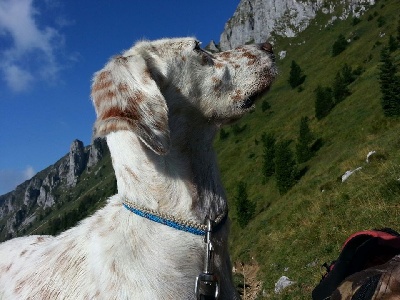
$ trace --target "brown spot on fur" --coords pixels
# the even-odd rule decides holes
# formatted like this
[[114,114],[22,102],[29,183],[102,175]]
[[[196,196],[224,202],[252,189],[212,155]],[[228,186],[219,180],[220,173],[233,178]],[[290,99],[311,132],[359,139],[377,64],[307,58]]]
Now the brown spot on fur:
[[224,64],[219,62],[217,62],[216,64],[215,62],[215,66],[218,70],[219,69],[224,67]]
[[117,272],[116,268],[116,264],[115,260],[114,260],[111,265],[111,270],[113,274],[116,274]]
[[230,97],[235,101],[239,101],[243,98],[242,93],[242,91],[240,90],[235,90],[235,94],[232,96]]
[[181,56],[181,60],[184,61],[186,61],[186,57],[185,56]]
[[129,87],[128,84],[124,83],[119,83],[118,86],[118,91],[121,93],[127,93],[129,91]]
[[25,279],[19,280],[17,281],[16,286],[14,290],[16,294],[19,294],[20,292],[26,284],[27,280],[28,281],[26,277]]
[[112,85],[113,84],[111,80],[99,80],[93,85],[92,92],[93,93],[110,88]]
[[125,165],[124,167],[128,174],[133,178],[138,181],[139,178],[138,177],[132,170],[132,169]]
[[216,77],[212,77],[212,81],[213,81],[215,85],[214,86],[214,91],[217,91],[221,89],[222,84],[222,80]]
[[5,269],[6,273],[7,272],[11,269],[12,265],[12,263],[10,263]]
[[128,60],[127,57],[125,57],[121,55],[117,56],[114,58],[115,62],[122,65],[126,65]]
[[221,57],[225,60],[229,59],[231,56],[231,52],[224,52],[220,54],[220,58]]
[[252,54],[249,52],[244,52],[242,56],[247,58],[251,60],[256,60],[257,58],[257,56],[253,54]]
[[24,256],[26,254],[27,250],[23,250],[20,254],[20,257]]

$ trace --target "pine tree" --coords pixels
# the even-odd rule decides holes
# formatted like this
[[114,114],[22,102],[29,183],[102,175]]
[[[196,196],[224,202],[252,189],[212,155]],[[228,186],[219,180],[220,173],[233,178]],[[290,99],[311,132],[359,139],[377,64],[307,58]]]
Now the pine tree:
[[350,93],[348,86],[348,82],[347,84],[348,79],[345,78],[340,71],[335,76],[332,88],[332,94],[335,99],[335,104],[339,103],[345,99]]
[[250,220],[253,216],[255,211],[255,203],[250,201],[248,198],[247,190],[247,186],[245,182],[241,181],[240,181],[237,186],[237,194],[235,198],[235,202],[237,218],[239,226],[243,228],[248,224]]
[[265,181],[275,173],[275,161],[274,163],[275,155],[275,144],[276,140],[273,134],[269,134],[265,133],[262,135],[263,151],[263,165],[262,170]]
[[347,48],[348,43],[344,35],[340,34],[337,39],[334,43],[332,47],[332,55],[333,57],[338,55],[342,52]]
[[390,35],[389,37],[388,46],[389,52],[393,52],[397,50],[399,45],[397,40],[396,39],[393,35]]
[[320,120],[325,117],[327,116],[334,106],[334,103],[332,95],[332,90],[330,87],[326,87],[318,86],[315,92],[316,97],[315,102],[315,115],[318,120]]
[[293,60],[292,59],[290,74],[289,80],[288,81],[290,85],[293,89],[300,85],[305,81],[306,75],[303,74],[303,72],[298,64]]
[[309,121],[308,117],[303,117],[301,118],[300,127],[298,141],[296,145],[296,152],[297,162],[299,163],[303,163],[307,161],[311,158],[313,154],[311,148],[312,144],[311,144],[314,139],[313,134],[312,134],[308,125],[308,121]]
[[347,85],[351,84],[356,78],[356,77],[353,71],[351,66],[349,66],[346,62],[345,64],[342,68],[340,72],[344,82],[345,82],[346,86]]
[[297,168],[293,153],[289,146],[292,141],[286,140],[280,142],[276,144],[275,161],[275,176],[278,189],[280,194],[284,194],[292,188],[296,183],[297,172]]
[[398,75],[396,75],[397,71],[397,67],[392,58],[389,51],[388,47],[384,47],[381,52],[381,61],[379,78],[380,80],[380,85],[382,94],[381,103],[385,116],[400,116],[400,79]]

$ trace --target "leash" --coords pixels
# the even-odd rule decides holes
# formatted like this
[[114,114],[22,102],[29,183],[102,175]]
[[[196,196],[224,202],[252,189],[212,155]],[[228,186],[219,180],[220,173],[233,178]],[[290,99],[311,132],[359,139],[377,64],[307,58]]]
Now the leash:
[[214,263],[214,249],[211,240],[211,234],[213,231],[213,221],[207,218],[207,232],[205,237],[206,249],[206,255],[203,272],[199,274],[196,278],[195,286],[196,300],[211,300],[218,299],[219,295],[219,282],[216,276],[213,271]]
[[195,286],[196,300],[217,300],[220,292],[219,281],[217,277],[214,273],[214,248],[211,241],[211,235],[219,229],[225,222],[228,216],[227,209],[225,210],[214,220],[207,218],[205,225],[187,220],[183,220],[179,218],[153,210],[142,207],[128,201],[124,201],[123,206],[128,210],[137,215],[147,219],[170,227],[178,230],[205,237],[206,249],[206,253],[203,271],[196,277]]

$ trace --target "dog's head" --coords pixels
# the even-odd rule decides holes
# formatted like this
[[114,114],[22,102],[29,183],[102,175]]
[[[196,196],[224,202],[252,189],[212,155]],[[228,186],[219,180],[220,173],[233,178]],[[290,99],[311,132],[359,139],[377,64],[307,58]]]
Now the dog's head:
[[230,51],[211,54],[201,49],[198,40],[191,38],[166,39],[150,42],[140,42],[124,53],[111,59],[104,68],[95,74],[92,86],[92,97],[97,115],[94,130],[94,136],[104,136],[113,131],[128,130],[134,131],[145,144],[156,153],[163,154],[168,153],[170,141],[169,119],[176,115],[188,115],[188,118],[202,118],[208,122],[223,123],[237,119],[252,108],[255,99],[269,88],[276,74],[271,45],[267,43],[240,47]]

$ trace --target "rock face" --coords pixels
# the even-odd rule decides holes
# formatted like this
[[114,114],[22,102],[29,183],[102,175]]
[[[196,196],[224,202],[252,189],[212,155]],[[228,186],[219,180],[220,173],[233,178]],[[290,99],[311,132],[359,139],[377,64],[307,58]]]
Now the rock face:
[[57,203],[58,197],[55,191],[59,189],[66,191],[77,184],[80,176],[85,172],[90,172],[95,169],[100,160],[108,153],[108,148],[104,139],[95,139],[91,146],[84,147],[83,143],[78,140],[74,140],[71,145],[69,153],[53,165],[40,172],[30,179],[20,185],[12,192],[0,196],[0,233],[13,236],[18,226],[26,226],[33,221],[36,216],[34,212],[34,208],[39,207],[43,209],[51,207]]
[[67,185],[71,186],[75,186],[77,182],[78,177],[83,171],[86,166],[87,158],[83,143],[82,142],[78,140],[74,140],[70,148],[69,157],[69,170],[67,176]]
[[271,0],[241,0],[233,16],[226,24],[223,32],[220,37],[220,45],[221,50],[226,50],[231,49],[243,44],[256,42],[260,43],[271,39],[271,34],[287,37],[293,37],[307,27],[319,11],[323,13],[332,15],[332,21],[338,18],[344,19],[351,15],[357,17],[369,8],[369,6],[375,4],[375,0]]

